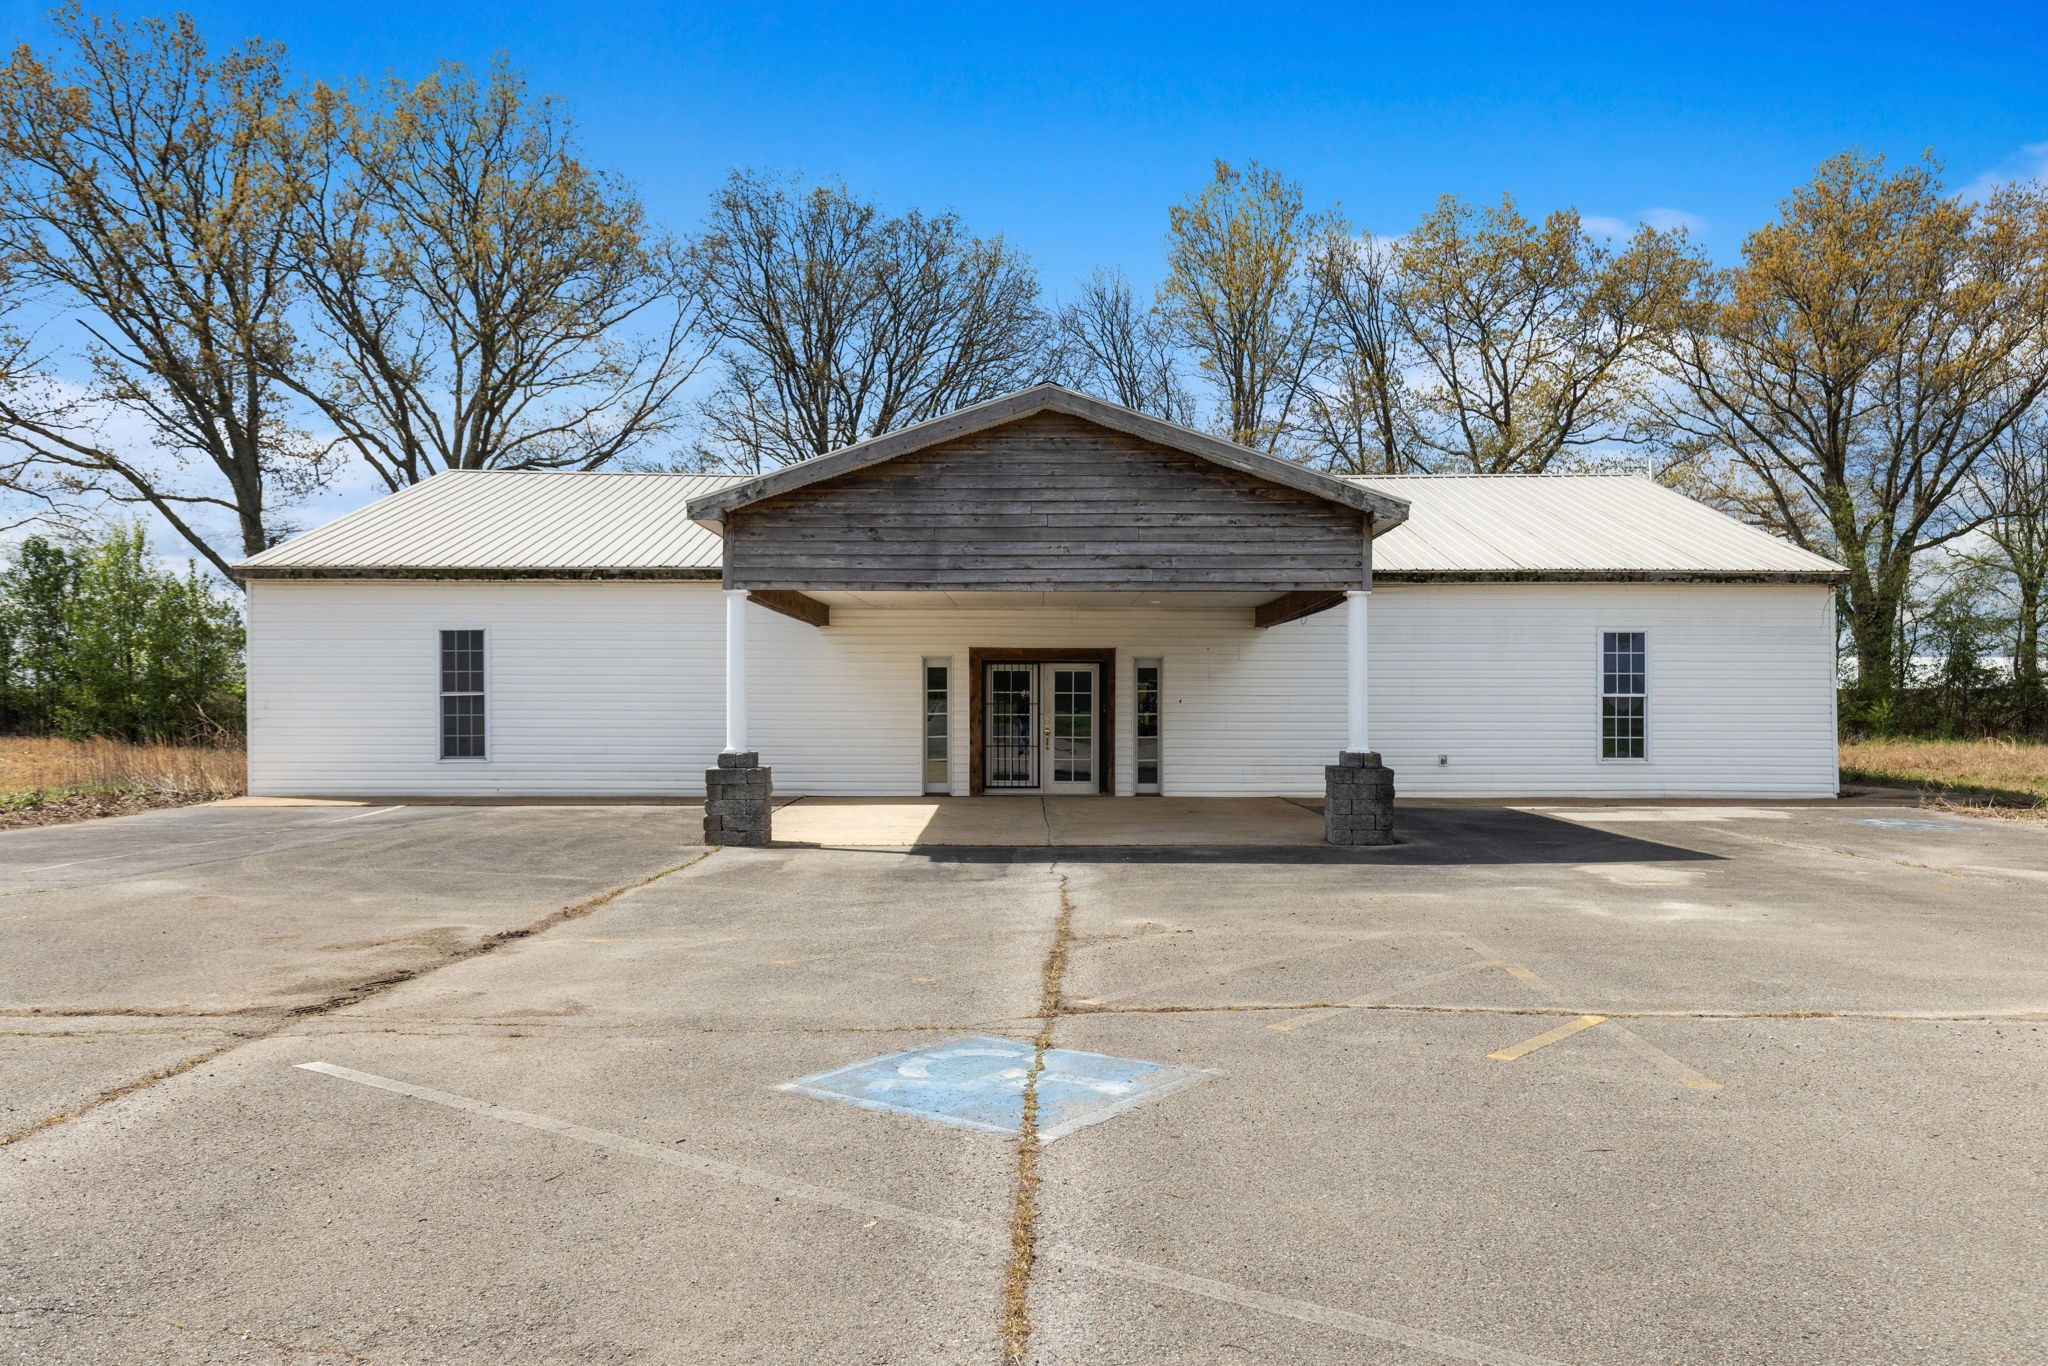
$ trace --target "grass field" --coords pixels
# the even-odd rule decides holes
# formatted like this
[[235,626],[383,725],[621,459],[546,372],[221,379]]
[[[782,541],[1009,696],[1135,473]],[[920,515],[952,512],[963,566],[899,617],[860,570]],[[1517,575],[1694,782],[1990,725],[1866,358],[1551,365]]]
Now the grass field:
[[2048,745],[2007,740],[1940,741],[1904,739],[1845,742],[1840,747],[1840,768],[1844,781],[1917,788],[1940,795],[1989,798],[2003,805],[2031,809],[2048,819]]
[[240,795],[246,788],[246,759],[242,747],[128,743],[111,740],[70,741],[56,738],[0,737],[0,827],[50,824]]

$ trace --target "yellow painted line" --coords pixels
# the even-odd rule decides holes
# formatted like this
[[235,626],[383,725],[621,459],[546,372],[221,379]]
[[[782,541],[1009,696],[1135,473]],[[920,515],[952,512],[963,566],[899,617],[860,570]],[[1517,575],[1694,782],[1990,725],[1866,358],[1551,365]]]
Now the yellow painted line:
[[1447,970],[1409,979],[1368,996],[1358,998],[1334,1007],[1312,1010],[1279,1023],[1268,1024],[1264,1027],[1271,1032],[1288,1033],[1320,1020],[1343,1014],[1349,1009],[1399,1001],[1405,993],[1467,974],[1489,966],[1499,965],[1497,959],[1489,963],[1469,962]]
[[1489,1058],[1502,1061],[1514,1061],[1532,1052],[1560,1041],[1604,1022],[1607,1017],[1596,1015],[1584,1015],[1509,1047],[1489,1054]]
[[1519,980],[1540,985],[1549,985],[1541,977],[1526,967],[1515,964],[1503,964],[1507,972]]

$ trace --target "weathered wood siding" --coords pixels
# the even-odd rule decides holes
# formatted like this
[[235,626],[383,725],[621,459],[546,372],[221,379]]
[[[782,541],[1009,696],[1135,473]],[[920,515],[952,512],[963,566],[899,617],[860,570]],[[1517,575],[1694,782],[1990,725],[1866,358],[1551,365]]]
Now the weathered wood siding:
[[1082,420],[1057,414],[1042,414],[737,509],[725,521],[726,584],[747,589],[1117,590],[1130,588],[1289,591],[1364,587],[1367,548],[1362,514]]

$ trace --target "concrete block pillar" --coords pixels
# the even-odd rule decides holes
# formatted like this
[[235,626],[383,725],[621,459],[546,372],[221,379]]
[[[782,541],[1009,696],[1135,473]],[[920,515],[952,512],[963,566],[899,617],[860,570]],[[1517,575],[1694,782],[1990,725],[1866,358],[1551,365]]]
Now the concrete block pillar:
[[1355,847],[1393,844],[1394,772],[1383,764],[1379,752],[1346,751],[1340,754],[1338,764],[1325,766],[1326,784],[1325,815],[1326,841],[1333,845]]
[[720,753],[717,767],[706,771],[706,801],[703,825],[704,842],[709,845],[764,847],[772,841],[772,768],[761,766],[757,752]]
[[717,767],[706,771],[703,834],[707,845],[765,846],[772,841],[772,769],[760,765],[758,752],[747,748],[748,699],[746,626],[748,601],[745,590],[725,591],[726,620],[726,747],[718,756]]

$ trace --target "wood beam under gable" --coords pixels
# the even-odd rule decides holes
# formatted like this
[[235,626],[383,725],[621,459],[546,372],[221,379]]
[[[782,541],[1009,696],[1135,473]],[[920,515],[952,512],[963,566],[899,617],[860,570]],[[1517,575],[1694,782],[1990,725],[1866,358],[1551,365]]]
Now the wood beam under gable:
[[753,590],[748,593],[748,601],[818,628],[830,626],[830,609],[829,605],[803,593],[791,590]]
[[1268,628],[1303,618],[1342,605],[1346,595],[1342,592],[1298,591],[1283,594],[1255,607],[1253,611],[1255,627]]

